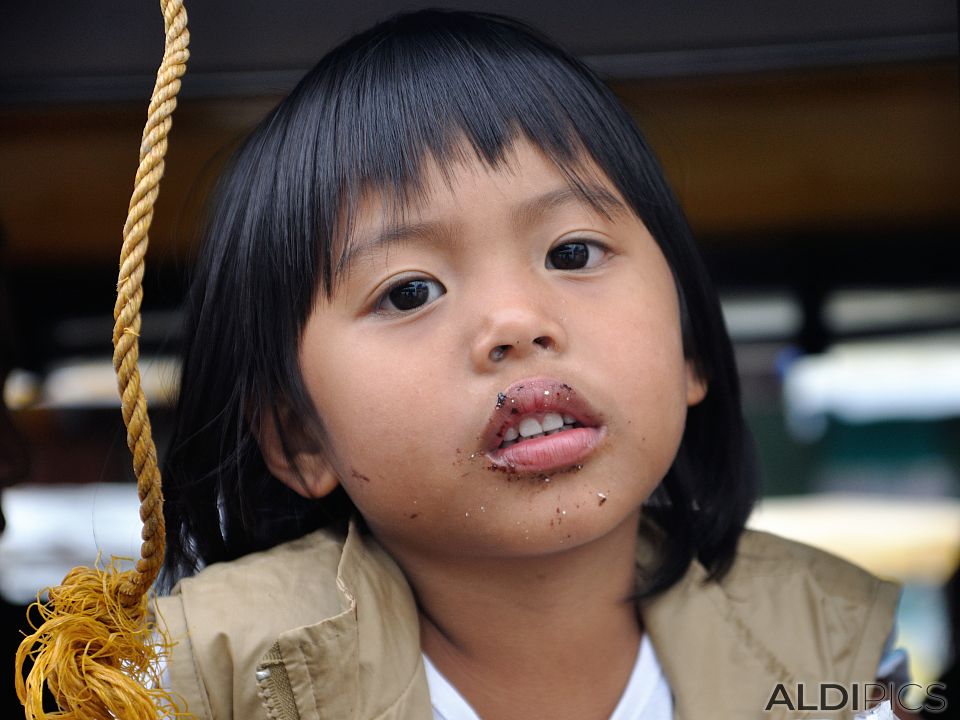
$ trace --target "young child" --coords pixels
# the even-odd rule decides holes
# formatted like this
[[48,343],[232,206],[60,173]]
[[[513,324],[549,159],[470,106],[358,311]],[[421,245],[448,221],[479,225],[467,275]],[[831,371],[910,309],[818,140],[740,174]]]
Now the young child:
[[891,629],[897,589],[833,557],[744,527],[758,487],[741,414],[733,355],[716,298],[680,210],[650,150],[624,108],[585,66],[521,24],[495,16],[429,11],[393,18],[329,52],[245,142],[222,177],[188,300],[181,395],[165,476],[168,553],[158,614],[176,642],[167,667],[170,685],[200,718],[475,718],[626,719],[787,717],[802,683],[809,699],[821,683],[872,683]]

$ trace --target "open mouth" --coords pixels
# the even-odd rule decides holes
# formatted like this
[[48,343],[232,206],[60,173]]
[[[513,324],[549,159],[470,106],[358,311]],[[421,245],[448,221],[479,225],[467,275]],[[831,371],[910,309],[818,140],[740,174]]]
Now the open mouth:
[[551,378],[533,378],[519,381],[498,396],[495,410],[488,424],[484,444],[484,452],[496,468],[514,471],[543,472],[576,465],[584,461],[606,435],[606,430],[599,416],[570,385]]
[[550,413],[529,415],[521,418],[517,424],[508,426],[503,432],[503,439],[497,449],[503,449],[524,441],[557,434],[575,428],[584,426],[571,414]]

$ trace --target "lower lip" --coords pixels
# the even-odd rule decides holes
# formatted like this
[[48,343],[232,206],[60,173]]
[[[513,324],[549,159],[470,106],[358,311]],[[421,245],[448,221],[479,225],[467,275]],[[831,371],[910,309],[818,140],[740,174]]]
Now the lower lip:
[[519,442],[506,448],[491,451],[488,456],[496,467],[520,472],[544,472],[573,466],[583,461],[599,445],[605,434],[605,429],[601,427],[581,427],[567,430],[547,436]]

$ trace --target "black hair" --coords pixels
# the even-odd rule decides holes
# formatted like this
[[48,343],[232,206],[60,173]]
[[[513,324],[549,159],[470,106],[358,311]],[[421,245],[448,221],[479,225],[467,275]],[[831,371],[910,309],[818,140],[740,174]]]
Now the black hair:
[[675,583],[695,556],[718,578],[729,566],[757,491],[743,418],[733,354],[716,296],[681,210],[650,148],[618,99],[586,66],[532,29],[507,18],[485,14],[428,10],[396,16],[346,41],[326,55],[252,133],[233,158],[214,193],[207,230],[185,306],[182,376],[173,437],[165,462],[167,553],[161,584],[165,586],[207,564],[236,558],[326,526],[342,531],[354,507],[341,489],[321,500],[306,500],[269,474],[252,430],[268,418],[297,417],[323,437],[323,425],[305,391],[298,363],[300,337],[317,293],[332,294],[343,270],[344,228],[361,193],[371,189],[402,200],[420,189],[425,158],[433,157],[441,168],[469,153],[495,167],[519,137],[533,143],[579,188],[586,159],[601,170],[653,235],[673,272],[681,306],[684,350],[710,387],[704,401],[690,409],[676,461],[651,498],[648,511],[667,535],[660,567],[645,581],[644,594],[653,595]]

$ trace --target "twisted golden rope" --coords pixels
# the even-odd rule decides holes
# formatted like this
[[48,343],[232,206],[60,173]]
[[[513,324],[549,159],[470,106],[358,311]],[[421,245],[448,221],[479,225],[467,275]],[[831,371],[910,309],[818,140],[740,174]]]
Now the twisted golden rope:
[[[122,400],[122,412],[137,479],[142,527],[141,556],[133,570],[121,571],[115,559],[107,568],[73,568],[58,587],[49,589],[49,602],[33,605],[42,622],[22,642],[16,655],[16,690],[28,720],[55,718],[70,720],[154,720],[159,717],[183,717],[169,693],[161,687],[159,658],[171,648],[167,637],[149,620],[147,594],[163,562],[165,539],[160,474],[137,363],[144,263],[154,203],[158,195],[173,112],[188,57],[187,16],[181,0],[160,0],[165,26],[165,50],[154,87],[141,142],[139,166],[125,224],[114,316],[114,363]],[[44,686],[52,693],[62,711],[50,714],[43,709]],[[23,666],[31,658],[34,664],[25,680]]]
[[123,234],[113,337],[114,351],[113,360],[122,399],[122,413],[127,432],[127,444],[132,454],[140,502],[140,516],[143,523],[141,554],[134,573],[120,588],[125,606],[137,603],[155,579],[163,561],[164,549],[164,526],[160,474],[138,366],[138,341],[141,324],[140,311],[143,294],[144,257],[148,246],[148,232],[153,216],[153,207],[159,192],[159,183],[164,171],[164,159],[181,77],[185,72],[188,53],[187,15],[181,0],[161,0],[166,32],[164,56],[158,71],[140,147],[140,159]]

